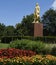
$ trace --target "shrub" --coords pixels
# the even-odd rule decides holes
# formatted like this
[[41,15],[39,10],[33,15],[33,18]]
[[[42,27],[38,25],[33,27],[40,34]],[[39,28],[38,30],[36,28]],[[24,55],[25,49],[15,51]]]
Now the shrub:
[[44,36],[42,37],[38,37],[34,38],[34,40],[38,40],[49,43],[56,43],[56,37],[52,36]]
[[1,38],[1,42],[4,43],[10,43],[12,41],[19,39],[21,39],[21,36],[4,36]]
[[56,56],[56,46],[54,46],[51,51],[51,54]]
[[39,37],[27,36],[5,36],[1,37],[1,42],[4,43],[9,43],[9,42],[19,39],[17,40],[25,39],[32,40],[45,42],[50,43],[56,43],[56,37],[52,36],[47,36]]
[[38,53],[42,53],[43,49],[44,51],[45,44],[43,42],[39,41],[26,40],[25,39],[23,40],[17,40],[10,43],[10,47],[13,48],[23,49],[30,50],[34,51]]
[[1,38],[1,42],[4,43],[11,43],[9,42],[19,39],[17,40],[26,39],[33,40],[35,38],[32,36],[2,36]]
[[56,61],[52,60],[49,60],[48,64],[46,65],[56,65]]
[[45,43],[45,46],[43,51],[41,52],[44,54],[51,54],[52,46],[54,44],[49,44]]
[[[21,39],[23,40],[17,40],[10,42],[10,43],[9,47],[12,48],[14,48],[26,50],[31,50],[37,52],[35,53],[44,54],[49,54],[56,55],[56,48],[53,46],[56,46],[56,44],[48,44],[41,41],[33,41],[35,40],[31,41],[33,40]],[[54,49],[53,50],[53,48],[54,48]]]
[[2,62],[0,62],[0,65],[4,65],[4,63]]

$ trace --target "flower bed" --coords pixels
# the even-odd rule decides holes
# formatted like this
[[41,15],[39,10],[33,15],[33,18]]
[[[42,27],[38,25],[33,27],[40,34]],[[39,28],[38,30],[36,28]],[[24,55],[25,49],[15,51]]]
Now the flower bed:
[[9,58],[0,58],[0,65],[56,65],[56,57],[49,55],[44,56],[40,55],[36,55],[34,56],[30,56],[32,57],[26,56],[19,57]]
[[51,55],[37,55],[35,52],[28,50],[29,51],[25,50],[21,50],[12,48],[10,49],[0,49],[0,65],[56,65],[56,57]]
[[4,58],[10,58],[22,56],[32,56],[36,54],[36,53],[30,50],[21,50],[13,48],[9,48],[11,49],[0,49],[0,58],[6,57]]

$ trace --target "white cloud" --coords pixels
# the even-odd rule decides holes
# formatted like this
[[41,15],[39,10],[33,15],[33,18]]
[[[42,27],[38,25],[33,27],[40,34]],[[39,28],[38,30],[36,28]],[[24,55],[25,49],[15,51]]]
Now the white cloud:
[[52,5],[53,9],[56,10],[56,0],[54,0],[53,4]]

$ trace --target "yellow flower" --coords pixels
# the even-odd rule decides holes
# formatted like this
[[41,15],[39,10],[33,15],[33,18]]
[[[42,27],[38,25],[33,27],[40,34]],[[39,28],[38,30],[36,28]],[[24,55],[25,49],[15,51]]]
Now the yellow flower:
[[0,58],[0,62],[3,62],[3,58]]

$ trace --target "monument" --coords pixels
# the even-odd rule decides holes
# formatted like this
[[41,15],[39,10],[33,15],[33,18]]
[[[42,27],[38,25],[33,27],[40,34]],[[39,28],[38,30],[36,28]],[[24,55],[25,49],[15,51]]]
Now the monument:
[[31,23],[33,23],[34,31],[34,37],[42,37],[43,35],[43,25],[44,24],[40,23],[40,8],[37,2],[36,5],[34,13],[34,21]]

